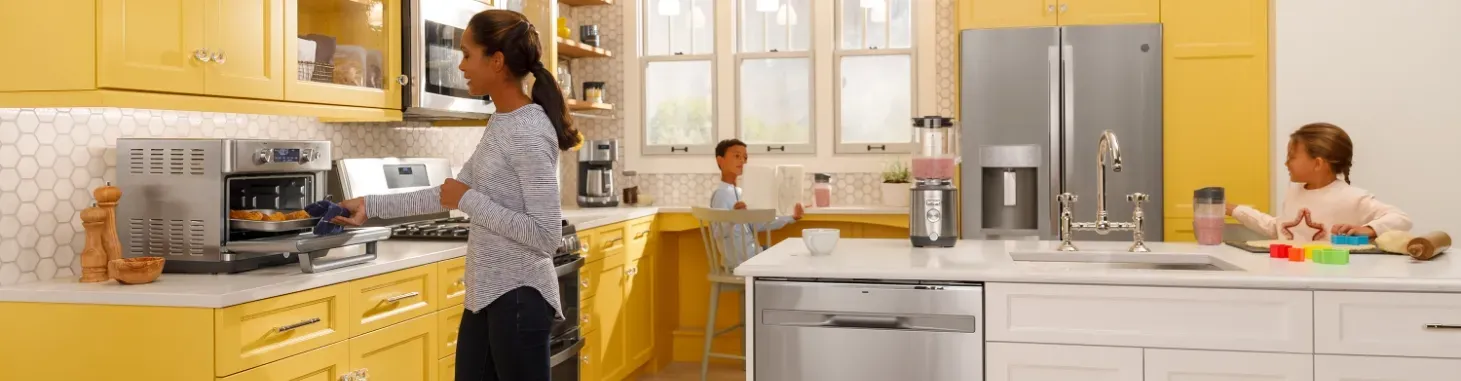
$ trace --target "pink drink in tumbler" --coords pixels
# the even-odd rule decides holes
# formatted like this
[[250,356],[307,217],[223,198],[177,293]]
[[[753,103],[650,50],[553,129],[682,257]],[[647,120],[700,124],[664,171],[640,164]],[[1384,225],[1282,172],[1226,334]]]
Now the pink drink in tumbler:
[[1209,187],[1200,189],[1194,192],[1194,223],[1194,232],[1199,245],[1222,245],[1226,211],[1224,189],[1220,187]]
[[1200,216],[1194,218],[1194,228],[1197,241],[1201,245],[1218,245],[1222,244],[1223,230],[1225,223],[1223,216]]
[[952,179],[954,174],[955,166],[955,161],[953,157],[918,157],[913,159],[912,164],[912,168],[913,176],[917,179]]

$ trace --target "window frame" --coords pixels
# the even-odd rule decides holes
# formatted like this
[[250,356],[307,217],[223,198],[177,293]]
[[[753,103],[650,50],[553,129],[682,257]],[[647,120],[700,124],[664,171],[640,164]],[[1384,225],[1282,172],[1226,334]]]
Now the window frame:
[[[920,107],[919,98],[919,45],[920,36],[917,26],[920,19],[917,2],[922,0],[910,0],[909,5],[909,48],[872,48],[844,49],[842,45],[842,32],[845,21],[843,16],[847,1],[843,0],[835,0],[835,25],[832,31],[834,44],[832,53],[833,87],[833,138],[834,154],[843,155],[888,154],[911,154],[915,147],[910,129],[909,143],[886,143],[877,145],[865,143],[845,143],[842,139],[842,86],[841,81],[843,59],[847,57],[860,56],[888,56],[905,55],[909,57],[909,84],[910,88],[909,107],[912,114],[907,120],[911,129],[912,118],[917,115]],[[867,40],[868,11],[864,10],[862,19],[864,47]],[[885,29],[884,38],[891,42],[891,12],[888,21],[883,23]],[[885,7],[891,8],[892,0],[880,0],[885,2]]]
[[[651,55],[647,52],[649,44],[648,21],[652,17],[669,17],[651,14],[656,10],[653,6],[641,7],[640,17],[643,27],[637,39],[643,48],[644,53],[639,58],[639,100],[642,119],[639,128],[641,132],[641,154],[646,155],[701,155],[712,154],[721,134],[718,121],[721,110],[717,98],[721,85],[717,74],[720,70],[716,45],[719,24],[716,20],[718,9],[712,0],[711,14],[706,17],[712,22],[710,30],[711,49],[709,54],[694,54],[695,39],[692,33],[690,37],[690,55],[683,52],[672,52],[668,55]],[[702,61],[709,63],[711,80],[710,90],[711,108],[710,119],[711,123],[710,142],[702,144],[677,145],[651,144],[648,131],[650,116],[648,111],[647,92],[648,66],[658,62],[692,62]],[[673,50],[673,23],[669,23],[666,35],[671,41],[665,45],[667,50]],[[686,12],[694,9],[694,0],[689,0],[690,5]],[[646,0],[647,4],[661,0]]]
[[[733,29],[734,50],[733,55],[735,85],[734,119],[733,134],[739,139],[745,141],[742,115],[742,88],[741,83],[744,64],[748,60],[805,59],[808,63],[809,74],[807,80],[809,90],[807,96],[808,114],[807,139],[805,143],[795,144],[771,144],[746,142],[748,152],[758,154],[815,154],[817,150],[817,122],[815,102],[817,90],[816,83],[817,63],[815,58],[816,48],[817,23],[814,16],[808,18],[809,45],[804,50],[783,52],[770,49],[763,52],[746,52],[741,29],[745,22],[745,6],[757,0],[734,0],[733,5],[735,11]],[[762,47],[765,48],[767,36],[771,30],[771,19],[775,17],[774,13],[762,16]],[[791,44],[791,25],[779,26],[784,29],[787,36],[787,45]],[[815,6],[815,2],[824,0],[809,0],[807,4]],[[803,11],[812,12],[814,8]],[[815,13],[806,13],[811,16]]]

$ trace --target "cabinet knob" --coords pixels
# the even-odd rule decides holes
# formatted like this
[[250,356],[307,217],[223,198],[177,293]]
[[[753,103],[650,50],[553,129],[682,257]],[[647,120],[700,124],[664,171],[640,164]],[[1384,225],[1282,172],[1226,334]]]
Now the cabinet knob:
[[589,284],[588,280],[582,280],[580,283],[583,288],[589,288]]
[[209,52],[205,49],[198,49],[193,52],[193,58],[200,62],[209,62],[211,59]]
[[219,51],[212,54],[212,61],[218,64],[224,64],[226,61],[225,53],[223,51]]
[[1068,5],[1063,3],[1061,5],[1060,3],[1059,11],[1062,13],[1066,12],[1068,9]]
[[1051,5],[1047,5],[1047,12],[1055,12],[1055,5],[1053,4],[1049,4]]
[[404,75],[399,75],[396,79],[399,85],[404,86],[408,85],[410,83],[410,79],[409,76],[402,74]]
[[354,381],[353,373],[348,373],[340,375],[339,380],[340,381]]
[[368,381],[368,368],[362,368],[355,373],[357,373],[355,381]]

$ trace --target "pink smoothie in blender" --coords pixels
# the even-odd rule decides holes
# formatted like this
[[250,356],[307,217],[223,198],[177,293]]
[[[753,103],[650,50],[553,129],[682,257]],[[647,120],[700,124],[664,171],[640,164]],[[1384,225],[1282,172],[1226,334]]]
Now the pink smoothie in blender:
[[1209,187],[1200,189],[1194,192],[1194,232],[1199,245],[1222,245],[1226,211],[1224,189],[1220,187]]

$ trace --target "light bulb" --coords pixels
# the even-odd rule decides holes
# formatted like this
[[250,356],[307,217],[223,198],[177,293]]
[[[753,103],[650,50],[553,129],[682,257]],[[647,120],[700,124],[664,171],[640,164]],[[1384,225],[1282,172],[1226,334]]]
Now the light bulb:
[[793,26],[797,25],[798,16],[793,6],[788,3],[780,7],[777,12],[777,25],[780,26],[792,25]]
[[658,13],[662,16],[678,16],[681,10],[679,0],[660,0],[658,6]]
[[778,10],[779,0],[756,0],[756,10],[759,12],[775,12]]

